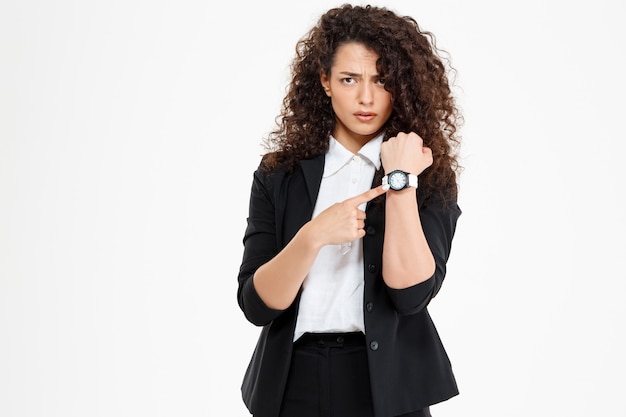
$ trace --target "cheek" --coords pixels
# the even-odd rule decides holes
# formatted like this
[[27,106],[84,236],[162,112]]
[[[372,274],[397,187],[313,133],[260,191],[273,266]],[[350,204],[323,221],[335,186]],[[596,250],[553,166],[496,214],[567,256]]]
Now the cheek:
[[392,111],[393,105],[393,99],[391,95],[392,94],[385,94],[380,98],[380,102],[385,110],[386,111],[390,113]]
[[340,95],[336,94],[338,95],[333,95],[331,99],[333,107],[334,108],[338,111],[340,111],[345,108],[347,107],[347,103],[351,102],[345,98],[347,97]]

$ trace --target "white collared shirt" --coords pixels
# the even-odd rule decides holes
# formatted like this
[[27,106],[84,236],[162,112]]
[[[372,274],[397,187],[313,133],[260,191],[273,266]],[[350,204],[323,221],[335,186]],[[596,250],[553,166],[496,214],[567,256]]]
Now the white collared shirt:
[[[364,281],[362,239],[351,242],[351,248],[344,254],[341,245],[329,245],[322,248],[304,281],[294,336],[294,341],[307,332],[345,332],[360,331],[365,332],[363,314],[363,297]],[[346,149],[331,136],[328,152],[325,156],[324,170],[319,192],[313,214],[313,218],[333,204],[363,193],[371,188],[374,175],[380,164],[380,151],[383,135],[381,134],[364,145],[356,155]],[[366,203],[358,207],[364,211]]]

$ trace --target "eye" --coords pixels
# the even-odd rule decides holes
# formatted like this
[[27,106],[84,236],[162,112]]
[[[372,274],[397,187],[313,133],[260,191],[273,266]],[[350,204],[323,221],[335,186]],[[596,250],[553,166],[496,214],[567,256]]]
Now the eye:
[[350,85],[354,84],[355,82],[354,78],[350,77],[345,77],[347,78],[342,78],[341,81],[343,84]]
[[386,82],[385,78],[381,78],[383,77],[377,79],[377,84],[383,86],[385,85],[385,80]]

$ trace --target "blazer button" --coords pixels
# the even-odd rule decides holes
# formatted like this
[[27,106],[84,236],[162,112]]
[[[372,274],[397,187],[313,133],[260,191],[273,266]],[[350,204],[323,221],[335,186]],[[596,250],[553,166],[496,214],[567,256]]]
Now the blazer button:
[[368,266],[368,270],[370,273],[374,273],[378,270],[377,269],[376,265],[372,264],[369,264]]
[[374,351],[378,350],[379,346],[378,342],[376,341],[371,341],[370,344],[370,349]]
[[372,312],[374,308],[374,304],[372,302],[368,302],[367,304],[366,302],[366,308],[367,312]]
[[366,233],[369,235],[375,235],[376,232],[376,228],[372,226],[368,226],[366,229]]

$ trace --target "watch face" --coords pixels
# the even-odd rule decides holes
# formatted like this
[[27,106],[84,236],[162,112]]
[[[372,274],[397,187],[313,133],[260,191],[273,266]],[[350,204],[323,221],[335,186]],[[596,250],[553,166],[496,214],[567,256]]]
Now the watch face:
[[394,190],[401,190],[405,188],[408,184],[408,176],[403,172],[399,171],[395,171],[390,174],[388,179],[389,187]]

